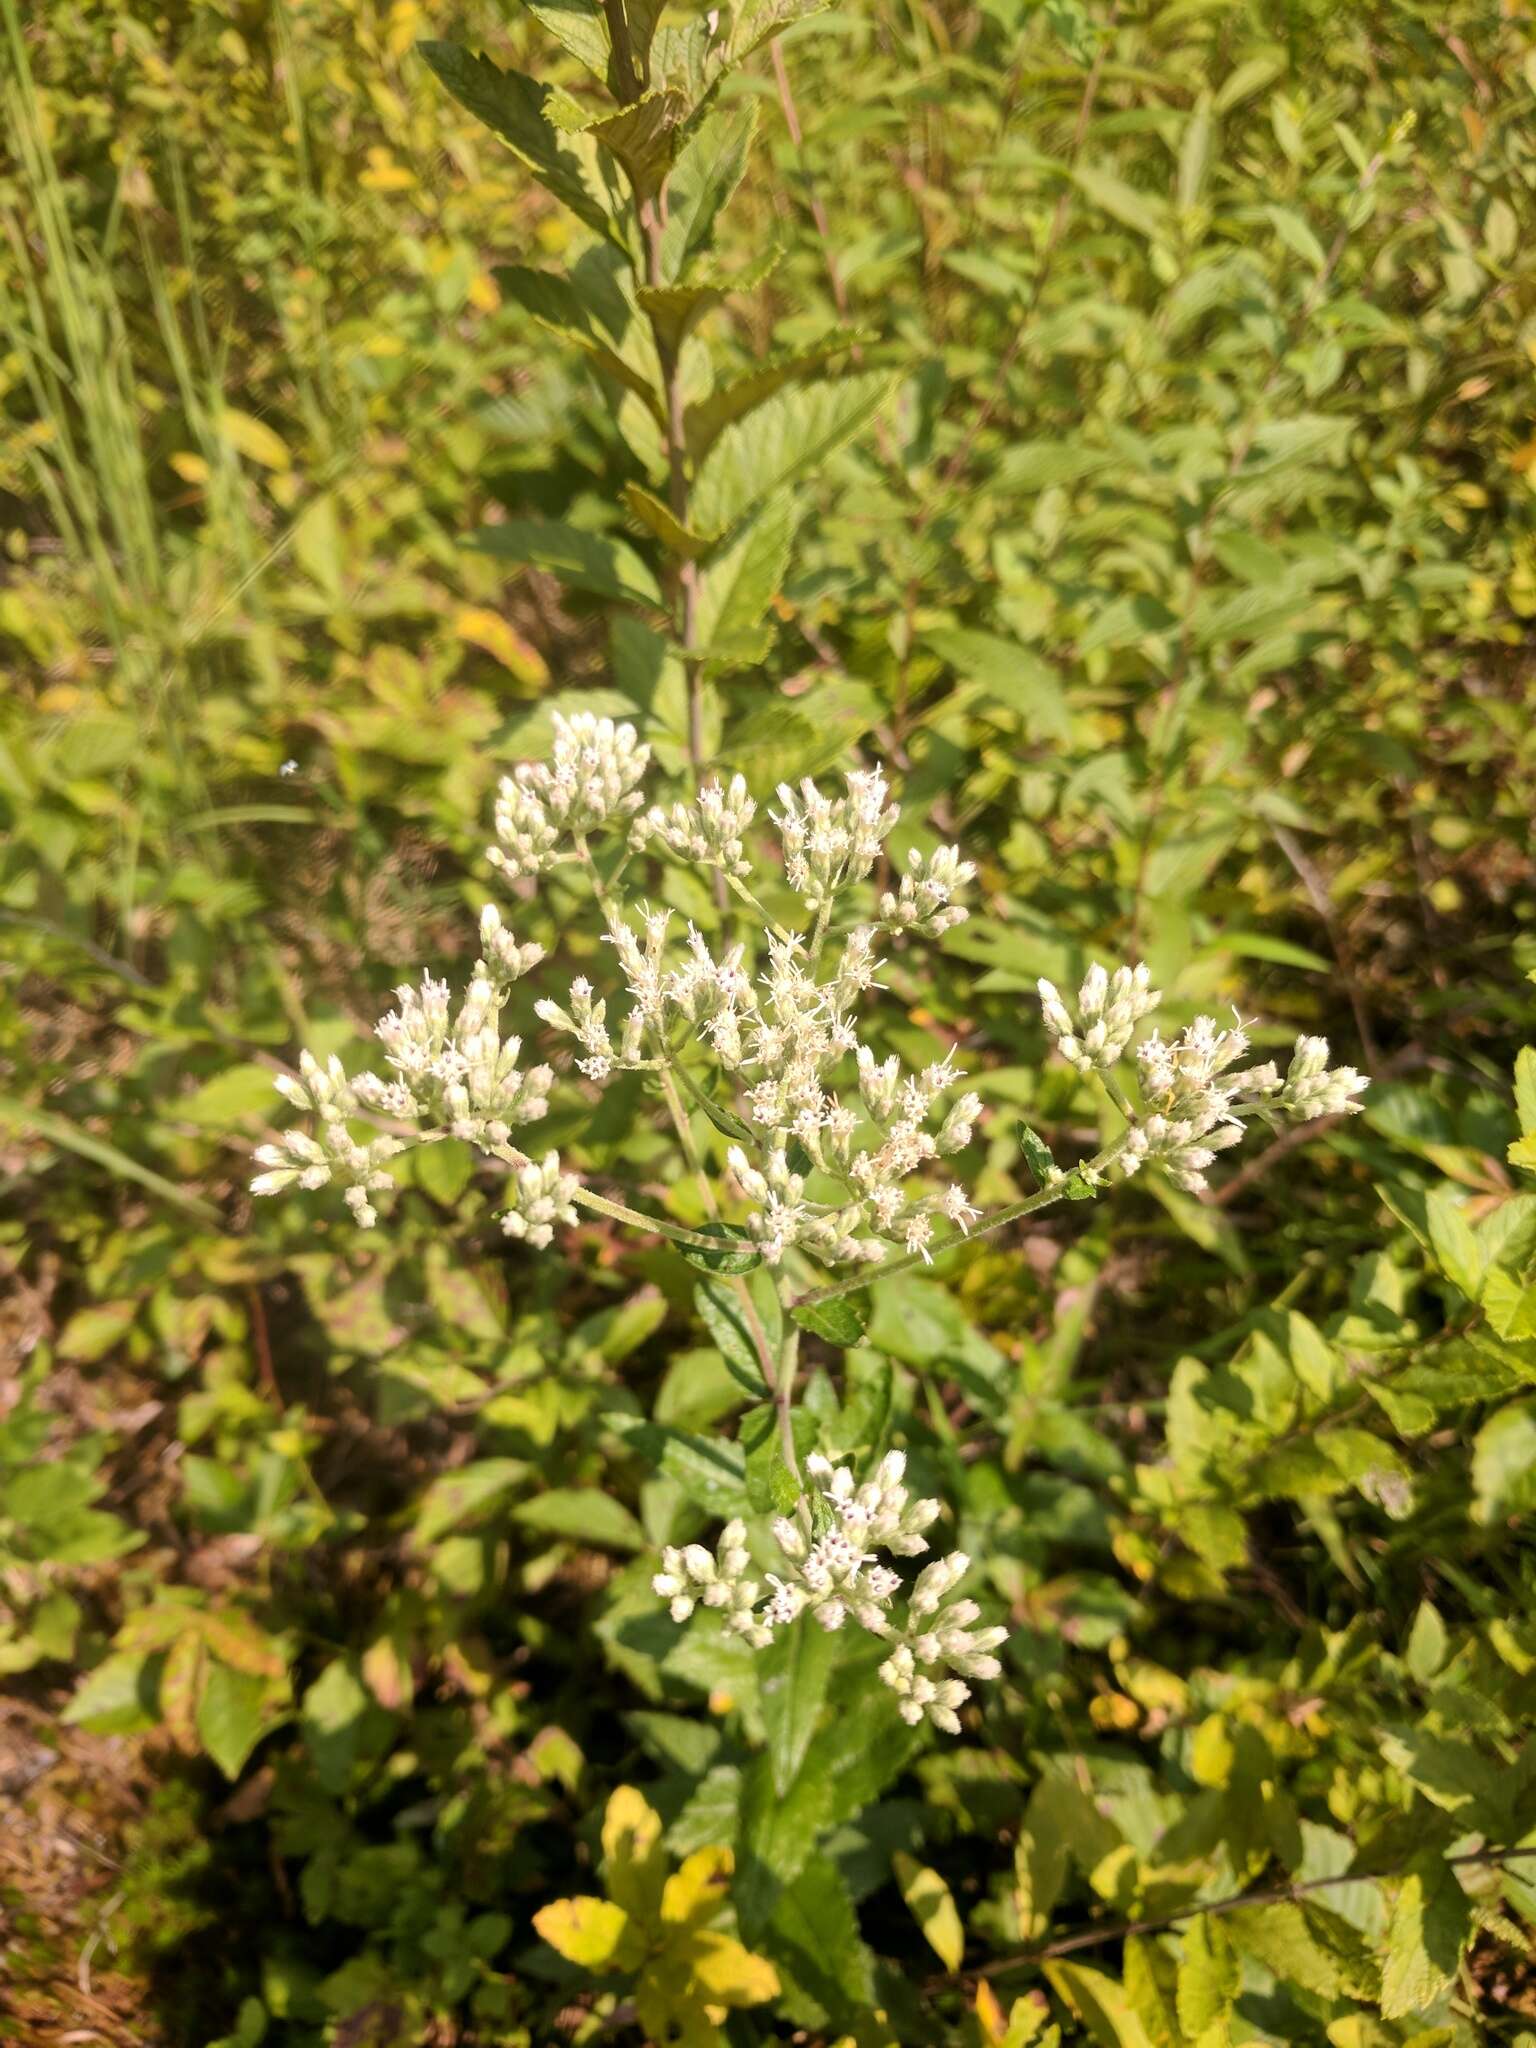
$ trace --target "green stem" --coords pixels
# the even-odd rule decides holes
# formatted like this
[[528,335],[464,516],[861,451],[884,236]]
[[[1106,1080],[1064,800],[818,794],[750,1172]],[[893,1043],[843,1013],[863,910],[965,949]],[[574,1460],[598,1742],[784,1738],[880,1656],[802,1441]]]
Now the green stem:
[[660,1234],[681,1245],[718,1254],[722,1249],[722,1239],[691,1230],[659,1217],[648,1215],[599,1195],[583,1187],[577,1187],[572,1198],[577,1204],[648,1234]]
[[784,1337],[774,1376],[774,1401],[778,1417],[781,1450],[785,1463],[798,1484],[803,1485],[794,1439],[792,1416],[792,1403],[798,1360],[799,1330],[789,1317],[788,1305],[785,1301]]

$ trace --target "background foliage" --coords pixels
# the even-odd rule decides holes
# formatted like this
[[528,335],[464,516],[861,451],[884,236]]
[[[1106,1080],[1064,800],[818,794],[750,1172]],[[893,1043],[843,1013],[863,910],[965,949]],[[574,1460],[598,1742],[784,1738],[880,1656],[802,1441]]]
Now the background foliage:
[[[1530,1748],[1536,1351],[1531,1037],[1536,53],[1519,4],[852,7],[805,20],[728,82],[722,113],[756,131],[717,255],[725,275],[783,253],[700,332],[717,377],[806,357],[890,396],[798,485],[798,548],[699,680],[706,750],[768,790],[865,747],[901,768],[905,803],[982,860],[981,914],[949,936],[932,980],[897,982],[912,1042],[957,1041],[992,1110],[978,1179],[993,1201],[1021,1190],[1020,1118],[1069,1155],[1098,1135],[1087,1092],[1043,1058],[1031,982],[1141,951],[1183,1007],[1235,1002],[1277,1028],[1320,1030],[1378,1078],[1359,1122],[1244,1164],[1207,1203],[1145,1184],[876,1294],[860,1347],[809,1346],[808,1405],[848,1449],[903,1444],[1014,1628],[1006,1673],[943,1751],[864,1713],[864,1673],[830,1656],[767,1673],[657,1616],[648,1551],[734,1506],[745,1477],[699,1458],[741,1405],[727,1329],[677,1258],[585,1226],[542,1257],[506,1245],[466,1155],[421,1154],[386,1242],[358,1236],[340,1208],[253,1216],[242,1188],[279,1068],[301,1041],[352,1056],[402,966],[444,962],[485,891],[485,800],[504,764],[543,746],[551,707],[621,710],[680,768],[688,692],[645,604],[668,560],[634,495],[661,487],[655,443],[580,333],[552,334],[526,272],[591,274],[591,237],[436,83],[414,44],[447,33],[567,86],[581,73],[539,23],[482,6],[75,2],[36,19],[5,0],[3,492],[0,917],[0,1559],[3,1779],[34,1823],[0,1850],[14,1969],[0,2004],[21,2039],[372,2044],[596,2038],[732,2005],[726,2038],[962,2042],[1468,2044],[1536,2027],[1527,1944],[1536,1807]],[[618,1092],[560,1139],[592,1176],[621,1161],[692,1221],[671,1157]],[[557,896],[519,934],[557,943]]]

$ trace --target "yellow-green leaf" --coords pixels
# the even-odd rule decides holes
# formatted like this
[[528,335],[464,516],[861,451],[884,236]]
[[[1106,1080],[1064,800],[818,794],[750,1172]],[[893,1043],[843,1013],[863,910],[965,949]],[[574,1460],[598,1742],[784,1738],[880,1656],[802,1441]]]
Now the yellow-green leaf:
[[689,1855],[676,1873],[665,1881],[660,1914],[664,1923],[687,1926],[702,1926],[716,1913],[723,1901],[734,1866],[734,1853],[728,1846],[716,1845],[702,1848]]
[[779,1977],[772,1963],[746,1949],[740,1942],[726,1935],[704,1932],[690,1935],[688,1949],[694,1986],[710,1999],[730,2006],[745,2007],[771,1998],[779,1992]]
[[894,1867],[903,1896],[933,1950],[950,1971],[959,1970],[963,1958],[965,1941],[962,1923],[950,1890],[943,1878],[931,1868],[919,1865],[911,1855],[898,1853],[894,1859]]
[[649,1923],[658,1917],[665,1877],[665,1857],[660,1845],[661,1820],[637,1789],[622,1785],[611,1795],[605,1814],[602,1836],[608,1894],[638,1920]]
[[616,1954],[631,1924],[624,1910],[609,1900],[584,1896],[555,1901],[533,1915],[534,1925],[541,1938],[570,1962],[598,1971],[614,1967]]
[[220,422],[223,436],[238,453],[270,470],[283,471],[291,467],[292,458],[284,441],[272,427],[248,413],[232,408],[224,408]]
[[1081,1965],[1050,1962],[1043,1967],[1052,1986],[1081,2021],[1090,2038],[1102,2048],[1153,2048],[1145,2028],[1132,2006],[1122,1983],[1101,1972]]

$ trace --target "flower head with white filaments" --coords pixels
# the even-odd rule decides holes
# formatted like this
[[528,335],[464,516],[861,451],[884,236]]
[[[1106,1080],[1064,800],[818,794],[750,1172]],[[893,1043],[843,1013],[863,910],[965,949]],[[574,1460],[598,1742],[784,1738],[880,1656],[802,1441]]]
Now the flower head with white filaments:
[[1003,1626],[975,1627],[981,1612],[974,1601],[951,1598],[971,1561],[960,1551],[924,1566],[898,1608],[904,1581],[878,1554],[912,1557],[929,1549],[925,1532],[941,1514],[938,1500],[910,1500],[904,1480],[905,1454],[894,1450],[884,1457],[870,1480],[858,1485],[850,1468],[814,1454],[806,1460],[805,1473],[815,1489],[772,1527],[783,1571],[764,1573],[770,1592],[753,1576],[744,1522],[728,1522],[712,1555],[702,1544],[666,1548],[651,1587],[680,1623],[699,1605],[720,1610],[725,1631],[762,1650],[804,1614],[830,1633],[852,1622],[891,1645],[878,1677],[897,1695],[898,1713],[913,1727],[926,1721],[946,1733],[959,1732],[958,1708],[970,1695],[965,1679],[995,1679],[1001,1668],[995,1652],[1007,1638]]
[[[909,853],[890,886],[876,877],[900,814],[879,766],[847,772],[841,792],[783,784],[766,816],[781,838],[778,882],[760,879],[750,841],[760,813],[741,775],[665,806],[645,804],[649,753],[631,726],[588,714],[556,715],[550,760],[521,764],[500,784],[489,863],[509,879],[574,867],[586,873],[602,920],[608,987],[583,976],[532,1004],[537,1021],[570,1045],[571,1065],[589,1092],[628,1072],[656,1086],[684,1145],[697,1148],[684,1100],[690,1097],[729,1140],[712,1204],[731,1204],[744,1253],[766,1267],[783,1306],[809,1267],[845,1271],[800,1302],[843,1296],[872,1268],[921,1264],[964,1236],[996,1229],[1031,1210],[1153,1167],[1191,1191],[1252,1118],[1274,1125],[1355,1111],[1366,1081],[1349,1067],[1329,1069],[1326,1040],[1301,1037],[1288,1067],[1244,1065],[1248,1030],[1199,1016],[1175,1037],[1137,1033],[1162,1003],[1145,966],[1090,967],[1073,1006],[1047,981],[1038,985],[1045,1024],[1061,1056],[1112,1100],[1125,1126],[1095,1157],[1064,1173],[1030,1133],[1036,1194],[985,1216],[945,1169],[970,1147],[983,1106],[950,1052],[914,1067],[870,1040],[888,950],[941,937],[964,919],[975,867],[955,845]],[[403,984],[377,1028],[387,1071],[349,1077],[337,1058],[305,1054],[277,1086],[312,1122],[257,1149],[256,1195],[339,1185],[359,1226],[377,1224],[375,1197],[394,1189],[390,1161],[409,1145],[458,1138],[506,1167],[504,1232],[539,1250],[584,1207],[716,1255],[720,1240],[622,1206],[586,1187],[553,1150],[522,1151],[515,1138],[546,1114],[556,1075],[501,1024],[514,985],[541,965],[543,948],[517,939],[493,904],[484,907],[473,973],[461,998],[430,974]],[[891,1645],[880,1673],[906,1719],[953,1731],[968,1679],[995,1676],[999,1630],[975,1630],[975,1603],[950,1598],[967,1562],[961,1553],[925,1566],[897,1617],[901,1576],[878,1557],[921,1552],[937,1502],[908,1503],[896,1452],[865,1485],[813,1457],[796,1512],[773,1527],[784,1568],[753,1580],[743,1525],[729,1523],[713,1555],[698,1543],[667,1550],[655,1586],[681,1620],[698,1604],[722,1609],[726,1627],[759,1647],[804,1613],[828,1629],[852,1620]],[[746,906],[731,937],[716,938],[619,888],[634,864],[661,861],[712,874],[719,899]],[[774,1385],[786,1447],[795,1367],[787,1349]],[[1122,1062],[1135,1066],[1139,1106],[1116,1078]]]

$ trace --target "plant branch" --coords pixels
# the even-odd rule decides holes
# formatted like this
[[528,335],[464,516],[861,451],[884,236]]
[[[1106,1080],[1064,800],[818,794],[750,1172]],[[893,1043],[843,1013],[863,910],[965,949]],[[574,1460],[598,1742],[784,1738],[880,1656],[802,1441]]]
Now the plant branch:
[[[1134,1936],[1163,1931],[1190,1920],[1223,1915],[1246,1908],[1296,1902],[1310,1894],[1352,1883],[1389,1881],[1407,1875],[1404,1868],[1378,1872],[1356,1871],[1270,1888],[1236,1893],[1210,1903],[1190,1905],[1167,1914],[1083,1930],[1024,1953],[933,1980],[934,1988],[956,1979],[979,1980],[1037,1966],[1041,1962]],[[1501,1865],[1514,1859],[1536,1856],[1536,1845],[1473,1851],[1445,1858],[1448,1867]]]
[[[912,1253],[874,1269],[811,1291],[797,1299],[794,1305],[802,1308],[820,1305],[866,1287],[876,1280],[886,1278],[922,1265],[930,1265],[949,1252],[999,1231],[1013,1222],[1066,1198],[1064,1186],[1052,1185],[994,1213],[967,1231],[959,1231],[925,1253]],[[1118,1157],[1124,1142],[1124,1134],[1076,1170],[1085,1173],[1101,1173]]]
[[722,1249],[722,1239],[674,1224],[666,1219],[646,1214],[597,1194],[587,1188],[578,1186],[572,1198],[577,1204],[620,1222],[646,1234],[659,1234],[681,1245],[718,1254]]

